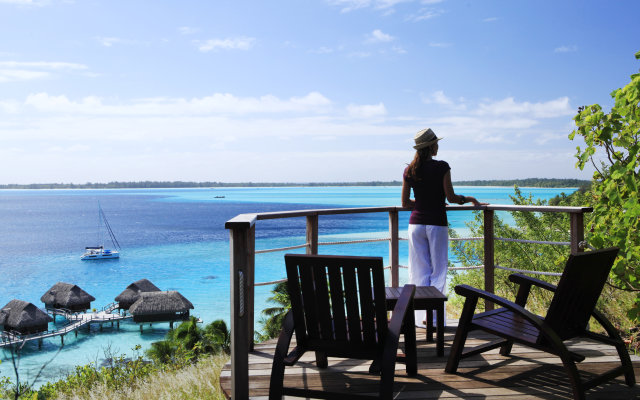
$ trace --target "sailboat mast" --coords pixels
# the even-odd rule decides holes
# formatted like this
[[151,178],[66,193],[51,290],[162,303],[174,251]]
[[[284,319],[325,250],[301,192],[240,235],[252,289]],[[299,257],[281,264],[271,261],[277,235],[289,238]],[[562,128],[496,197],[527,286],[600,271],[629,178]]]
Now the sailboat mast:
[[102,217],[103,219],[101,206],[99,200],[98,203],[98,236],[99,234],[98,241],[98,246],[103,246],[104,244],[103,240],[102,223]]

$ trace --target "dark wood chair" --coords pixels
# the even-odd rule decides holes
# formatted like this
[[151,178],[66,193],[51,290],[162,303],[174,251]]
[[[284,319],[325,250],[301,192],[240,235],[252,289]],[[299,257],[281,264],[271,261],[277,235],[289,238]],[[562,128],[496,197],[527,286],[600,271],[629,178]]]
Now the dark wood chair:
[[[417,372],[417,361],[413,306],[414,285],[406,285],[395,307],[390,322],[387,317],[383,263],[381,257],[361,257],[287,254],[285,258],[291,307],[285,318],[274,355],[269,392],[269,399],[280,399],[284,395],[332,399],[353,398],[355,393],[340,393],[296,387],[284,387],[283,382],[285,366],[293,366],[307,350],[315,352],[317,368],[328,367],[327,357],[351,358],[373,360],[370,371],[381,375],[379,395],[374,398],[392,399],[396,358],[404,356],[407,374],[414,376]],[[398,356],[398,345],[401,332],[405,335],[405,354]],[[287,355],[293,332],[296,336],[296,347]]]
[[[446,368],[446,372],[455,373],[461,359],[500,347],[500,355],[509,356],[513,342],[524,345],[559,356],[572,385],[574,399],[584,399],[585,391],[620,375],[624,375],[626,384],[632,387],[635,383],[635,375],[626,347],[615,328],[595,307],[618,252],[618,248],[600,250],[570,255],[557,287],[541,280],[518,274],[511,275],[510,280],[519,285],[515,303],[490,293],[465,285],[456,286],[455,291],[466,298]],[[563,341],[578,337],[586,337],[615,347],[621,361],[621,365],[591,379],[582,381],[575,363],[585,360],[584,356],[568,350]],[[538,316],[524,309],[527,301],[532,285],[555,292],[545,317]],[[479,346],[463,352],[467,333],[479,328],[503,339]],[[476,304],[480,298],[502,307],[493,310],[475,314]],[[608,336],[594,333],[588,330],[588,321],[592,317],[601,324]]]

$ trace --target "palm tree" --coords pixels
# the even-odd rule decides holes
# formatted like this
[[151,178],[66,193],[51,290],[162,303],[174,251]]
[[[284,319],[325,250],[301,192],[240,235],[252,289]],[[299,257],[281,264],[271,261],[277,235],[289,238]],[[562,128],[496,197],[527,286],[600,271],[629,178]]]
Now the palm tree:
[[183,322],[174,330],[169,332],[170,339],[177,344],[183,346],[184,350],[190,351],[194,350],[198,344],[203,341],[203,330],[197,325],[198,321],[196,317],[191,316],[189,320]]
[[151,348],[147,349],[145,352],[146,355],[153,360],[158,363],[169,363],[175,355],[176,348],[172,341],[168,340],[164,340],[160,341],[151,343]]
[[277,305],[275,306],[267,308],[262,311],[263,317],[260,321],[262,325],[262,332],[256,332],[256,341],[264,341],[278,336],[282,327],[282,323],[286,314],[291,307],[287,284],[287,280],[276,284],[272,290],[272,296],[267,299],[267,303],[274,303]]
[[231,334],[224,320],[216,320],[208,324],[204,329],[204,334],[207,345],[207,351],[214,353],[222,351],[228,354],[230,353]]

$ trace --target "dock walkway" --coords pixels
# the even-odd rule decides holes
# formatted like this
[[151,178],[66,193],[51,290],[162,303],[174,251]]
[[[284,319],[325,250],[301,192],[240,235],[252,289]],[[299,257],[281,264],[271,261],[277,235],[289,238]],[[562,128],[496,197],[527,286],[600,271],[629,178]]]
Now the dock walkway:
[[13,345],[22,344],[27,342],[36,340],[40,341],[43,339],[57,336],[61,337],[62,344],[64,344],[64,335],[74,331],[77,335],[77,330],[93,323],[118,322],[132,318],[132,315],[123,315],[112,312],[119,307],[117,303],[111,303],[100,311],[79,313],[61,309],[47,309],[47,311],[54,316],[61,315],[69,322],[58,329],[30,334],[24,335],[17,334],[10,332],[1,332],[0,348]]

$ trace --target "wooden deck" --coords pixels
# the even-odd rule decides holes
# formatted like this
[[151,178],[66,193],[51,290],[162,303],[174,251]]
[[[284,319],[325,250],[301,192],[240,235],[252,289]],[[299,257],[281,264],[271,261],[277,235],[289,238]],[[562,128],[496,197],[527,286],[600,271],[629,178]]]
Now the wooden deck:
[[[559,358],[528,348],[515,346],[511,356],[503,357],[495,350],[463,360],[456,374],[446,374],[444,368],[456,328],[451,326],[445,329],[445,357],[436,357],[436,342],[425,342],[425,329],[418,329],[418,376],[407,377],[403,364],[396,364],[395,395],[397,399],[515,399],[519,400],[542,399],[572,399],[571,388]],[[377,393],[378,378],[368,374],[369,362],[329,358],[329,368],[319,371],[315,366],[314,353],[308,353],[293,367],[286,367],[285,384],[322,390],[368,393]],[[257,345],[249,357],[249,391],[252,399],[267,399],[271,366],[276,339]],[[571,344],[570,349],[588,357],[578,367],[583,377],[609,369],[620,364],[614,348],[585,340]],[[630,388],[624,384],[624,378],[620,377],[587,392],[587,399],[640,399],[640,385]],[[221,373],[220,382],[225,394],[230,397],[231,376],[229,363]],[[493,338],[489,335],[476,331],[469,335],[466,346],[475,346]],[[640,378],[640,357],[632,356],[637,379]]]

